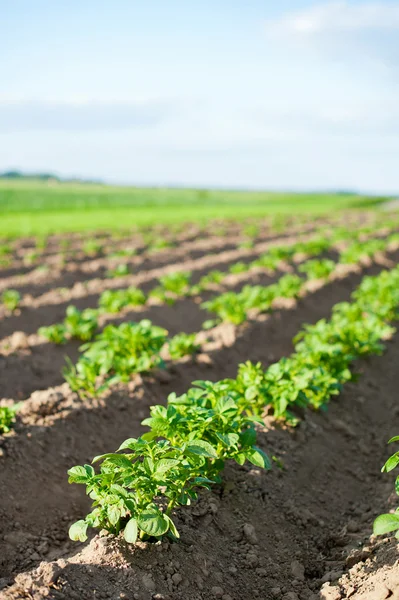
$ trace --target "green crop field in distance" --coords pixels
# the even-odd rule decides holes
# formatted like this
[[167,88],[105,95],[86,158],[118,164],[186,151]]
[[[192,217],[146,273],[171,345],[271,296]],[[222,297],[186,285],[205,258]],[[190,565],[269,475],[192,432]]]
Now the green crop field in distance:
[[0,236],[31,235],[65,232],[128,228],[135,225],[149,225],[157,223],[173,223],[187,221],[205,221],[211,218],[240,218],[278,214],[312,213],[317,214],[345,209],[368,208],[376,206],[387,198],[359,196],[353,194],[303,193],[212,190],[169,188],[144,188],[89,184],[49,182],[45,181],[0,179]]

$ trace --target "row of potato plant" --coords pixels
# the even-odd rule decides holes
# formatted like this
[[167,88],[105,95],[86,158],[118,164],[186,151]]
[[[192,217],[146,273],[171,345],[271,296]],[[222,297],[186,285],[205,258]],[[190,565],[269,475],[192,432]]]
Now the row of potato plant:
[[330,320],[322,319],[314,325],[305,325],[295,339],[295,351],[290,357],[282,359],[264,371],[259,363],[255,365],[248,362],[239,366],[237,378],[216,382],[198,381],[183,395],[170,394],[165,405],[152,406],[150,417],[142,422],[151,429],[139,438],[128,439],[114,452],[95,457],[92,464],[101,463],[98,472],[92,465],[76,466],[69,470],[69,482],[85,485],[93,504],[91,513],[71,526],[69,533],[72,540],[85,541],[88,527],[104,529],[113,534],[123,532],[126,542],[133,543],[139,538],[156,541],[166,535],[176,539],[179,535],[171,514],[176,506],[187,505],[197,497],[197,490],[218,481],[226,460],[234,460],[241,465],[248,461],[260,468],[270,468],[269,458],[256,444],[256,423],[262,424],[262,414],[266,406],[273,408],[275,417],[296,423],[295,406],[317,408],[326,404],[332,395],[338,394],[343,384],[354,377],[350,369],[352,363],[361,356],[382,353],[383,343],[395,330],[389,323],[397,318],[399,303],[399,267],[372,277],[365,277],[352,296],[352,302],[337,303]]
[[[113,232],[111,237],[105,233],[97,237],[83,237],[80,241],[66,238],[59,240],[57,248],[59,254],[63,260],[70,259],[80,254],[86,257],[106,256],[110,258],[129,257],[136,255],[139,250],[151,253],[177,246],[173,236],[185,232],[185,226],[175,225],[161,231],[157,229],[152,231],[147,228],[135,228],[137,230]],[[52,242],[50,236],[38,235],[32,241],[28,248],[22,250],[22,258],[25,265],[31,265],[43,259],[51,250]],[[16,250],[11,243],[0,243],[0,267],[9,267],[12,263]],[[241,235],[250,240],[257,238],[260,234],[262,226],[249,221],[241,226]],[[132,235],[140,236],[135,246],[123,248],[112,248],[113,242],[128,242]],[[229,234],[229,223],[217,225],[213,234],[222,237]],[[286,219],[273,219],[269,225],[271,230],[282,230],[286,224]],[[210,233],[210,225],[199,227],[197,226],[197,238]],[[188,239],[194,236],[189,234]],[[49,253],[54,254],[55,249]],[[263,225],[267,224],[266,219]],[[22,249],[18,249],[19,254]]]
[[[156,298],[163,303],[172,304],[179,298],[198,295],[212,284],[220,284],[227,273],[215,270],[202,277],[198,284],[194,285],[190,284],[192,273],[184,271],[172,272],[161,277],[157,286],[146,296],[143,291],[138,288],[131,286],[126,289],[104,291],[100,296],[98,309],[86,309],[80,312],[73,304],[66,309],[66,316],[63,322],[39,328],[38,334],[53,343],[64,344],[71,338],[76,338],[86,342],[92,339],[98,327],[98,318],[100,313],[118,313],[126,307],[134,307],[146,305],[149,298]],[[262,266],[273,270],[277,270],[279,263],[283,260],[293,256],[298,252],[306,252],[310,255],[317,254],[328,246],[324,240],[320,238],[306,242],[300,242],[292,246],[273,247],[270,251],[248,265],[244,263],[237,263],[231,267],[230,272],[248,270],[256,266]]]
[[[53,253],[57,251],[64,262],[81,253],[85,256],[92,257],[100,255],[113,258],[134,256],[139,249],[150,252],[169,248],[175,245],[172,235],[184,232],[185,226],[168,227],[168,231],[151,230],[140,228],[128,231],[124,230],[112,232],[112,236],[105,232],[97,238],[82,236],[80,241],[66,238],[60,239],[56,248],[51,236],[39,235],[35,237],[27,248],[15,248],[12,238],[0,240],[0,267],[10,267],[16,258],[22,258],[24,264],[29,265],[42,262],[49,250]],[[281,234],[288,226],[309,226],[309,216],[305,219],[299,216],[289,218],[278,215],[268,221],[264,221],[268,231]],[[243,223],[241,227],[241,233],[244,237],[243,246],[259,237],[261,230],[260,224],[249,219],[247,224]],[[208,224],[198,229],[197,237],[205,233],[222,237],[228,234],[230,221],[226,221],[226,225],[214,223],[212,227]],[[112,242],[128,242],[132,234],[141,236],[141,242],[137,241],[139,247],[112,248]],[[375,213],[374,224],[361,228],[366,230],[377,225],[391,224],[393,219]],[[342,221],[342,215],[333,220],[337,224]]]
[[[216,314],[216,318],[204,322],[204,328],[212,327],[221,322],[230,322],[237,325],[247,320],[249,311],[265,312],[270,310],[276,299],[285,298],[297,298],[307,282],[297,275],[293,274],[285,274],[276,283],[267,286],[257,285],[246,285],[238,292],[231,291],[220,294],[200,306],[212,313]],[[339,253],[338,264],[355,264],[361,262],[364,258],[373,256],[378,252],[382,252],[388,248],[391,243],[399,241],[399,234],[393,234],[384,239],[375,239],[353,242]],[[301,264],[297,270],[306,275],[307,280],[320,279],[328,279],[338,265],[331,259],[311,259]]]
[[[80,312],[75,306],[68,306],[64,323],[59,323],[39,328],[38,334],[50,341],[59,344],[65,344],[71,337],[86,341],[92,339],[98,328],[98,317],[100,313],[118,313],[125,308],[145,305],[150,297],[155,297],[163,303],[173,304],[178,298],[199,295],[213,284],[220,284],[227,275],[221,271],[214,270],[202,277],[197,285],[190,285],[191,272],[173,272],[160,277],[159,284],[146,296],[142,290],[132,286],[125,289],[104,291],[100,296],[98,309],[86,309]],[[246,286],[241,296],[233,292],[226,292],[203,304],[204,308],[217,313],[219,319],[206,321],[205,327],[210,327],[221,320],[226,320],[238,324],[246,320],[247,310],[253,308],[268,309],[275,297],[296,297],[301,287],[301,281],[298,276],[286,274],[279,283],[267,288],[260,286]],[[311,240],[294,244],[274,247],[249,264],[241,262],[234,263],[229,270],[230,274],[248,271],[255,267],[262,267],[275,272],[283,261],[291,259],[300,252],[310,257],[332,248],[337,241],[345,238],[344,232],[340,232],[330,240],[318,236]],[[327,277],[334,268],[334,262],[327,259],[308,261],[300,266],[299,270],[307,275],[308,279]],[[384,242],[380,240],[372,240],[368,242],[355,242],[357,253],[351,252],[353,261],[363,255],[369,255],[370,244],[375,253],[374,241],[383,247]],[[258,300],[259,306],[255,305]]]
[[133,373],[147,372],[156,367],[161,367],[165,364],[160,353],[165,348],[173,360],[194,354],[199,350],[199,345],[196,341],[196,334],[180,333],[169,339],[167,330],[152,324],[150,320],[144,319],[137,323],[127,322],[117,325],[107,325],[102,332],[96,336],[94,341],[84,345],[79,349],[83,352],[75,366],[68,360],[68,365],[64,370],[64,376],[71,388],[82,396],[100,394],[113,384],[128,381]]
[[[139,323],[123,323],[117,326],[109,325],[96,337],[95,341],[81,347],[83,354],[74,366],[71,362],[64,370],[64,376],[71,388],[82,396],[99,394],[115,383],[128,381],[132,373],[146,372],[156,367],[162,366],[161,349],[168,343],[171,360],[176,360],[186,355],[193,355],[198,349],[195,339],[197,335],[182,333],[167,341],[167,331],[154,325],[149,320],[144,320]],[[247,319],[249,310],[254,308],[258,312],[269,311],[276,298],[297,298],[307,282],[296,275],[286,274],[277,283],[267,286],[245,286],[241,293],[237,294],[233,292],[217,297],[223,301],[218,309],[218,316],[237,325]],[[215,321],[204,322],[204,328],[215,325]],[[326,266],[324,262],[319,262],[317,273]],[[314,273],[315,265],[313,261],[308,277]]]

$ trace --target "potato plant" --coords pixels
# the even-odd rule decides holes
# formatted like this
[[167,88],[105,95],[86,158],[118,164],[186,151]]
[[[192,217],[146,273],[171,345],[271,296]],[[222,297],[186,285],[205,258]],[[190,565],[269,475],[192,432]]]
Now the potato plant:
[[[395,537],[399,540],[399,506],[393,513],[383,514],[379,515],[375,520],[373,526],[373,531],[374,535],[380,535],[395,532]],[[388,473],[398,467],[399,463],[399,452],[397,451],[390,456],[380,471]],[[399,495],[399,474],[395,481],[395,490],[397,495]],[[399,441],[399,436],[393,436],[388,442],[389,444]]]
[[378,239],[373,239],[366,241],[357,241],[347,247],[340,255],[340,262],[347,264],[355,264],[361,262],[365,258],[374,256],[378,252],[383,252],[386,248],[387,244],[386,240]]
[[66,329],[64,323],[58,323],[48,326],[43,326],[38,329],[38,335],[46,339],[50,342],[60,345],[65,344],[68,340]]
[[269,286],[258,286],[248,285],[244,286],[240,292],[226,292],[200,305],[210,312],[216,313],[219,322],[230,322],[236,325],[240,324],[247,320],[248,316],[248,311],[255,309],[259,312],[264,312],[270,309],[275,299],[280,298],[296,298],[303,286],[303,280],[296,275],[286,274],[280,278],[278,282]]
[[11,406],[0,406],[0,434],[9,433],[13,427],[15,423],[16,419],[16,414],[22,403],[17,403]]
[[178,297],[184,296],[188,293],[190,284],[191,276],[191,272],[177,271],[179,272],[173,272],[160,277],[159,281],[161,286],[165,292],[169,292],[173,294]]
[[[180,536],[172,519],[172,511],[176,506],[187,505],[197,498],[197,488],[206,487],[218,480],[224,461],[231,458],[242,464],[247,460],[260,468],[270,468],[270,462],[266,454],[255,445],[256,439],[254,420],[244,415],[236,402],[222,391],[210,393],[204,382],[198,382],[198,387],[193,390],[189,402],[186,395],[180,398],[173,394],[169,397],[167,407],[153,407],[152,411],[155,416],[143,422],[152,428],[139,439],[127,439],[116,452],[96,457],[92,463],[101,462],[100,473],[96,473],[91,465],[77,466],[68,471],[70,483],[86,484],[87,492],[93,501],[93,511],[70,527],[69,534],[72,539],[85,541],[88,527],[102,528],[116,535],[122,530],[125,540],[134,544],[138,538],[153,540],[159,539],[166,535],[175,538]],[[117,453],[123,450],[129,450],[122,455]],[[191,398],[195,398],[195,403],[191,404]]]
[[120,264],[113,268],[108,270],[106,274],[108,278],[115,278],[128,276],[131,273],[127,264]]
[[67,333],[70,337],[86,341],[90,340],[93,336],[98,327],[98,310],[88,308],[81,311],[71,304],[66,310],[66,316],[64,321],[64,325]]
[[[170,394],[166,404],[153,406],[149,418],[142,422],[151,429],[140,438],[126,440],[116,452],[97,457],[92,461],[101,463],[99,474],[91,465],[77,466],[69,470],[70,483],[84,484],[93,502],[93,510],[83,519],[72,525],[69,532],[71,539],[85,541],[88,527],[103,528],[114,534],[122,532],[127,542],[134,543],[138,538],[156,540],[168,535],[173,538],[179,537],[171,513],[176,506],[189,504],[196,496],[198,487],[210,485],[218,480],[226,460],[234,460],[241,465],[247,460],[260,468],[270,468],[270,462],[266,454],[256,446],[256,423],[262,423],[261,415],[265,407],[272,407],[276,417],[296,423],[295,407],[318,409],[325,405],[331,396],[338,393],[343,383],[352,379],[351,364],[361,356],[382,352],[382,341],[395,331],[388,323],[397,317],[399,304],[399,267],[372,277],[366,277],[352,297],[353,302],[337,304],[330,319],[306,326],[296,339],[294,353],[263,370],[260,364],[247,363],[240,365],[236,379],[226,379],[219,382],[198,381],[183,395]],[[399,529],[398,514],[380,517],[375,532],[382,533]],[[399,452],[388,460],[385,470],[390,470],[399,464]]]
[[298,270],[302,273],[306,274],[307,278],[310,280],[327,279],[334,270],[336,266],[335,262],[329,259],[320,259],[322,260],[312,259],[314,260],[309,260],[299,266]]
[[177,360],[185,356],[195,354],[199,350],[200,346],[196,341],[196,335],[194,332],[193,334],[179,333],[170,339],[168,343],[168,349],[170,356],[173,360]]
[[94,341],[81,346],[83,353],[75,366],[69,363],[64,370],[64,377],[72,389],[83,394],[95,395],[101,393],[111,385],[118,382],[127,382],[133,374],[148,371],[155,367],[163,364],[160,352],[167,339],[167,331],[160,327],[155,326],[148,320],[143,320],[138,323],[130,322],[123,323],[119,326],[109,325],[104,328],[103,332],[97,335]]
[[140,306],[146,304],[146,295],[138,288],[132,286],[128,288],[120,290],[105,290],[101,295],[99,301],[99,309],[109,313],[117,313],[129,306]]
[[16,290],[10,289],[4,291],[1,296],[2,303],[8,311],[13,312],[19,307],[21,300],[21,294]]
[[58,344],[65,344],[69,339],[73,338],[88,342],[93,336],[98,327],[98,310],[94,309],[85,309],[80,312],[75,306],[71,305],[67,307],[66,316],[63,322],[39,328],[38,334],[51,342]]

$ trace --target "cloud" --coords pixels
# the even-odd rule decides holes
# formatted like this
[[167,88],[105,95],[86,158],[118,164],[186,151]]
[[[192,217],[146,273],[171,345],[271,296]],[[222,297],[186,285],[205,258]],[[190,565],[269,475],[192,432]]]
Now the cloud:
[[346,1],[337,1],[311,7],[296,13],[291,13],[274,20],[266,21],[266,29],[268,33],[275,35],[292,35],[303,38],[327,34],[363,32],[386,32],[399,30],[399,5],[381,2],[377,3],[368,3],[353,5]]
[[117,101],[104,102],[91,100],[52,101],[48,100],[20,100],[14,101],[0,98],[0,132],[41,131],[45,130],[66,131],[106,131],[154,127],[173,116],[176,109],[175,103],[169,101],[155,100],[123,102]]

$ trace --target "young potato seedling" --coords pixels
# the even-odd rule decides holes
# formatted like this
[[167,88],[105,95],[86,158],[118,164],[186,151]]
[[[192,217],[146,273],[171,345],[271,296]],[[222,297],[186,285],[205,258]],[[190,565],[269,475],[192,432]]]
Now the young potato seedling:
[[140,306],[146,304],[146,295],[139,289],[133,286],[123,290],[105,290],[101,295],[99,301],[99,308],[103,311],[110,313],[117,313],[126,307],[131,306]]
[[180,333],[171,338],[168,343],[168,348],[170,356],[173,360],[177,360],[185,356],[194,354],[199,351],[200,345],[196,341],[196,334],[194,333],[192,334]]
[[8,311],[13,312],[19,307],[21,299],[21,294],[16,290],[10,289],[4,291],[1,296],[2,303]]
[[110,278],[115,278],[128,276],[130,274],[129,266],[126,264],[121,264],[114,268],[115,269],[110,269],[106,272],[106,276]]
[[[381,535],[395,532],[395,537],[399,540],[399,506],[393,513],[383,514],[379,515],[375,520],[373,526],[373,531],[374,535]],[[398,451],[391,455],[380,471],[388,473],[398,467],[399,463],[399,453]],[[395,481],[395,490],[397,495],[399,495],[399,474]],[[388,444],[399,441],[399,436],[393,436],[388,442]]]
[[16,419],[16,414],[21,406],[21,403],[17,403],[11,406],[0,406],[0,434],[9,433],[13,427],[15,423]]

